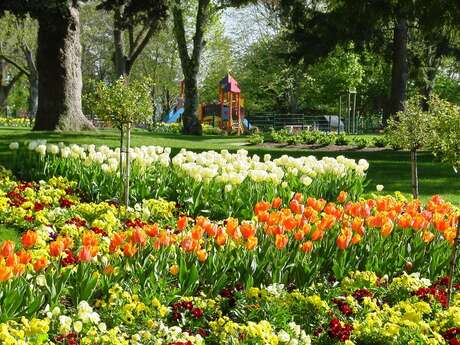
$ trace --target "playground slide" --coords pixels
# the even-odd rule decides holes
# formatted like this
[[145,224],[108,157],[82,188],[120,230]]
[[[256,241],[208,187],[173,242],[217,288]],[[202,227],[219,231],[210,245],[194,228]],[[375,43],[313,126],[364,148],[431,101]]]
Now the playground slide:
[[182,107],[176,110],[173,107],[165,119],[164,122],[169,123],[173,123],[177,122],[180,117],[183,113],[184,112],[184,108]]

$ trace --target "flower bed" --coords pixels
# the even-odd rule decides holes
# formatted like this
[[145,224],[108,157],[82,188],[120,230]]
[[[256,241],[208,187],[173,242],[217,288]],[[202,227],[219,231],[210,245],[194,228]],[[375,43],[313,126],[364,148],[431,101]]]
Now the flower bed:
[[[340,190],[347,190],[354,199],[362,194],[365,184],[365,174],[369,164],[364,160],[356,161],[340,156],[336,158],[325,157],[318,161],[314,156],[295,158],[285,155],[273,161],[268,154],[262,158],[256,155],[250,157],[245,149],[232,154],[224,150],[220,153],[213,151],[199,153],[183,150],[173,158],[170,157],[170,149],[151,146],[133,148],[130,153],[132,166],[131,173],[131,194],[133,201],[140,201],[145,198],[164,198],[177,201],[189,215],[206,214],[217,220],[230,216],[245,218],[251,217],[253,205],[260,199],[270,200],[279,195],[287,201],[292,192],[301,192],[313,196],[334,200]],[[35,141],[21,147],[18,143],[11,143],[10,148],[17,152],[14,158],[16,169],[29,178],[49,178],[53,176],[63,176],[79,182],[79,187],[89,195],[92,200],[106,200],[115,197],[121,185],[118,175],[120,152],[103,146],[97,148],[93,145],[84,146],[74,145],[69,146],[49,144],[43,141]]]
[[0,180],[0,223],[16,227],[22,232],[21,243],[6,241],[0,244],[0,342],[7,344],[287,344],[457,344],[460,331],[460,285],[455,283],[451,307],[447,307],[447,279],[448,260],[459,214],[456,207],[436,196],[425,204],[398,196],[379,196],[354,201],[347,192],[340,192],[335,202],[294,194],[288,202],[280,198],[257,202],[248,220],[228,218],[223,221],[211,221],[207,217],[178,215],[173,203],[162,200],[146,200],[126,210],[107,203],[86,202],[76,183],[60,177],[37,183],[16,181],[4,175]]

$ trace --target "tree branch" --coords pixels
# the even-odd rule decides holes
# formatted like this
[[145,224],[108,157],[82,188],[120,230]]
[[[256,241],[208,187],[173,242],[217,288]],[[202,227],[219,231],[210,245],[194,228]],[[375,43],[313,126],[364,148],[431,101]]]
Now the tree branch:
[[20,65],[10,58],[2,54],[0,54],[0,59],[2,59],[14,66],[22,73],[23,73],[28,77],[30,76],[30,72],[24,67]]
[[[157,26],[155,25],[149,28],[147,32],[137,45],[132,49],[128,60],[128,63],[132,65],[146,46],[156,30]],[[135,41],[139,41],[138,37]]]
[[5,86],[6,94],[8,94],[13,86],[21,77],[21,76],[25,73],[21,71],[17,73],[9,83]]
[[198,5],[198,9],[196,19],[196,23],[195,34],[193,38],[193,47],[192,62],[196,64],[199,60],[202,51],[203,45],[203,40],[205,28],[208,20],[209,13],[209,8],[210,0],[199,0]]
[[181,0],[175,0],[172,8],[174,27],[174,32],[177,42],[179,54],[183,71],[188,71],[188,64],[190,63],[190,59],[187,47],[187,43],[186,41],[184,24],[183,13],[181,6]]

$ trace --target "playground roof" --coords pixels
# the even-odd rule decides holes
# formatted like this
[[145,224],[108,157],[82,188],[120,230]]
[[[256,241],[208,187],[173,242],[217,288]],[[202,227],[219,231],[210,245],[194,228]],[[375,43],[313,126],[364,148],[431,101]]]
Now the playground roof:
[[228,74],[220,81],[220,84],[225,93],[226,92],[240,93],[240,89],[236,80]]

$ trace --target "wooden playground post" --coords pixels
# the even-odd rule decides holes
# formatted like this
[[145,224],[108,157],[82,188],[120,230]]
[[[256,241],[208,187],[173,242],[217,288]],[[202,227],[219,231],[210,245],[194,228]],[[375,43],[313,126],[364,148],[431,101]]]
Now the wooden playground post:
[[232,104],[233,100],[233,96],[231,91],[227,92],[228,98],[229,122],[229,131],[230,135],[233,127],[233,109]]
[[241,121],[240,106],[240,94],[237,94],[236,104],[237,108],[238,128],[237,133],[239,136],[241,133],[242,125]]

